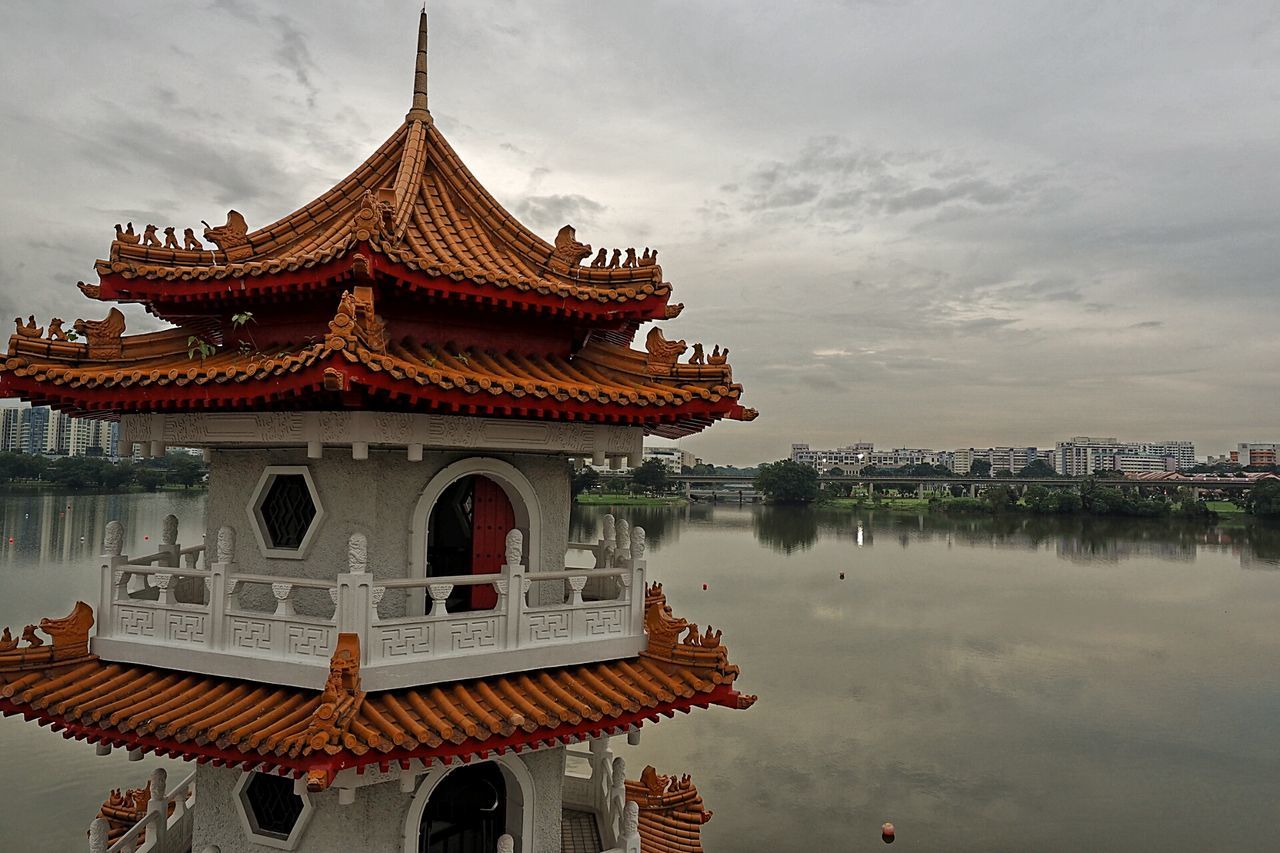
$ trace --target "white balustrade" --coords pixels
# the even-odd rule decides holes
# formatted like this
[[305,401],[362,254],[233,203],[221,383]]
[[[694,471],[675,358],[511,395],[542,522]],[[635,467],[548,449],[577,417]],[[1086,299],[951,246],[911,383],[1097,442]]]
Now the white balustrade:
[[[123,530],[109,526],[102,566],[101,615],[94,650],[106,659],[173,667],[211,674],[244,675],[246,658],[255,659],[254,676],[267,682],[322,687],[339,632],[354,632],[360,639],[363,685],[370,690],[631,656],[644,647],[643,619],[645,570],[642,529],[631,530],[628,557],[609,558],[601,543],[596,567],[532,573],[522,564],[524,540],[517,530],[507,537],[504,553],[507,562],[492,574],[383,579],[370,570],[368,544],[361,533],[350,537],[345,570],[330,580],[237,572],[234,529],[220,529],[212,560],[201,569],[180,559],[197,549],[182,549],[176,541],[164,546],[172,550],[134,559],[122,553]],[[425,615],[383,617],[378,610],[388,589],[431,602]],[[449,597],[487,586],[489,609],[450,609]],[[188,587],[196,589],[200,601],[184,601]],[[143,589],[130,591],[130,580],[146,579]],[[251,609],[250,603],[272,603],[274,609]],[[333,611],[315,609],[327,597]],[[465,599],[484,600],[484,594],[472,592]],[[600,585],[605,594],[594,594],[592,584]]]

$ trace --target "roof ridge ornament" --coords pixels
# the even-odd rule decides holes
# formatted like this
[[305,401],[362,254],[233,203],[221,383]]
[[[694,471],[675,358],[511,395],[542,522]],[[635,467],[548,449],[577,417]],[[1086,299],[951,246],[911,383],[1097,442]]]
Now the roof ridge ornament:
[[412,107],[406,116],[406,121],[410,122],[417,121],[430,122],[431,118],[428,108],[428,62],[427,58],[428,42],[428,29],[426,7],[424,3],[419,22],[417,56],[416,54],[414,89]]

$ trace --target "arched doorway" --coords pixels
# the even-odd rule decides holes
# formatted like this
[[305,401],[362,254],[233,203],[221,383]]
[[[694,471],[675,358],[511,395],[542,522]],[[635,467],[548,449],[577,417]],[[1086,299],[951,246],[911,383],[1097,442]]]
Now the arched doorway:
[[419,832],[419,853],[492,853],[497,847],[497,840],[506,831],[507,805],[506,784],[501,770],[495,763],[487,762],[461,767],[449,773],[433,790],[422,814]]
[[[431,511],[428,526],[427,555],[428,577],[498,573],[505,561],[505,542],[507,533],[517,525],[514,509],[504,489],[494,479],[474,473],[456,480],[443,491]],[[455,612],[491,609],[496,605],[497,594],[491,585],[456,586],[447,601],[448,611]]]

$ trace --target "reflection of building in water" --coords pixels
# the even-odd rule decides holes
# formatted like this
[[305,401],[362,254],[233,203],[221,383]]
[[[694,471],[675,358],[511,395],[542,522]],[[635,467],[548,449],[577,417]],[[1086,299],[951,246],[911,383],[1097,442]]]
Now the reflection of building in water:
[[[110,749],[162,753],[192,763],[193,775],[173,786],[156,770],[146,813],[117,849],[133,849],[144,826],[147,846],[162,850],[455,851],[540,853],[561,849],[563,825],[593,851],[695,849],[706,813],[691,782],[645,770],[630,782],[609,740],[698,707],[749,708],[719,632],[677,618],[650,572],[644,526],[618,520],[600,541],[575,543],[569,538],[572,464],[638,463],[645,435],[683,438],[724,419],[752,420],[723,349],[705,353],[650,326],[641,350],[632,346],[642,325],[680,314],[654,251],[593,255],[567,224],[550,244],[520,224],[486,192],[446,142],[427,108],[426,14],[420,18],[412,108],[390,139],[335,188],[276,223],[252,232],[239,212],[179,245],[121,230],[84,296],[106,302],[129,301],[188,327],[126,336],[124,314],[112,306],[75,341],[16,334],[0,370],[0,390],[120,419],[120,453],[162,455],[167,445],[199,446],[209,452],[208,544],[183,537],[176,515],[158,522],[153,543],[128,542],[118,519],[101,526],[102,574],[68,618],[39,622],[50,641],[0,648],[0,688],[0,709]],[[45,505],[42,553],[74,549],[76,532],[102,523]],[[565,568],[570,548],[594,554],[590,566]],[[90,849],[105,851],[107,825],[95,820]],[[210,352],[193,359],[188,338],[207,334]],[[72,429],[67,452],[84,443]]]
[[1193,562],[1197,557],[1197,548],[1194,541],[1153,541],[1124,539],[1112,536],[1095,538],[1083,536],[1064,536],[1057,539],[1057,555],[1068,560],[1084,562],[1117,562],[1134,558],[1150,558],[1178,562]]

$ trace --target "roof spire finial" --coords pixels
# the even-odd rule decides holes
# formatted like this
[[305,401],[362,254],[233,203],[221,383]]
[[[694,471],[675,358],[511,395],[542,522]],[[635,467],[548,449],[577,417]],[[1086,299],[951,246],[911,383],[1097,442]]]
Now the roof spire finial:
[[415,73],[414,91],[412,107],[406,117],[406,121],[430,121],[427,96],[428,76],[427,54],[428,44],[428,33],[426,7],[425,1],[420,15]]

